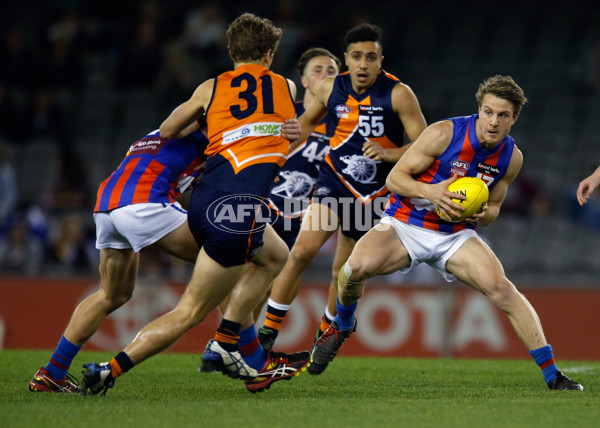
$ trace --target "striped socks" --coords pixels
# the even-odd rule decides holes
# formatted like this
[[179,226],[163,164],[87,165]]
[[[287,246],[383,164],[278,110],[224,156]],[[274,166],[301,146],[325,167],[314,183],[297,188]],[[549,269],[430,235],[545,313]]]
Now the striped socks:
[[352,328],[354,320],[354,313],[357,307],[358,300],[352,306],[344,306],[336,299],[337,314],[335,320],[338,326],[339,330],[348,330]]
[[275,332],[279,331],[281,327],[286,315],[290,308],[290,305],[281,304],[276,302],[269,298],[267,305],[266,316],[264,324],[264,328],[267,328]]
[[557,366],[555,365],[553,352],[551,347],[548,343],[546,346],[530,351],[530,355],[534,358],[535,361],[542,370],[543,376],[546,383],[548,383],[556,377]]
[[266,360],[266,355],[259,341],[254,324],[249,327],[241,331],[239,341],[239,349],[243,359],[249,366],[259,371],[265,366]]
[[222,319],[214,338],[219,344],[223,349],[229,352],[234,352],[238,350],[238,342],[240,338],[239,334],[241,330],[242,325],[238,323],[224,319]]
[[61,380],[65,378],[70,367],[73,359],[82,347],[78,346],[68,341],[63,335],[59,341],[57,347],[53,353],[49,362],[45,368],[52,378],[56,380]]

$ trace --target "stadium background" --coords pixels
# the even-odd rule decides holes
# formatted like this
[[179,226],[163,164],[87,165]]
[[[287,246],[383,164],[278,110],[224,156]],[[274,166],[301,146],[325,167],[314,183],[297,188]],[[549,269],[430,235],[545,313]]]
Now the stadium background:
[[[374,8],[359,2],[316,2],[274,1],[246,2],[78,1],[74,0],[3,3],[0,19],[0,272],[0,348],[53,348],[77,301],[98,284],[92,211],[97,185],[117,166],[131,143],[154,128],[205,79],[231,67],[222,39],[227,23],[246,10],[271,19],[285,31],[272,69],[300,83],[294,66],[301,52],[311,46],[324,46],[342,58],[344,31],[362,21],[376,23],[384,29],[384,68],[408,83],[417,95],[428,123],[451,116],[472,114],[476,108],[474,94],[480,81],[493,74],[510,74],[523,87],[529,100],[512,132],[525,156],[523,171],[510,190],[501,215],[493,225],[480,231],[504,264],[507,274],[538,308],[548,336],[563,358],[600,358],[599,345],[581,346],[600,326],[596,312],[600,298],[600,201],[596,195],[584,209],[575,204],[576,184],[600,165],[600,147],[597,126],[600,115],[600,7],[595,1],[572,1],[549,7],[545,2],[507,1],[491,5],[478,2],[378,2]],[[344,353],[392,355],[518,357],[525,355],[503,315],[460,284],[448,286],[426,266],[407,276],[393,275],[372,281],[359,311],[361,325],[372,326],[372,334],[361,334]],[[191,271],[190,266],[149,249],[144,250],[135,299],[116,313],[89,345],[90,349],[115,350],[126,344],[143,324],[174,305]],[[287,323],[281,347],[307,346],[322,309],[334,245],[326,245],[306,274],[302,291]],[[219,317],[215,314],[172,349],[193,352],[201,349]]]

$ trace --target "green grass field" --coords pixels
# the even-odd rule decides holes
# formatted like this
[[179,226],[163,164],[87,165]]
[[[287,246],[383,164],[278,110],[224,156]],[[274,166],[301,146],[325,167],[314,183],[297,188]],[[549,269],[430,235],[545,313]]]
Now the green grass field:
[[[247,393],[242,382],[215,373],[203,374],[196,372],[200,356],[188,354],[162,354],[150,359],[117,380],[115,387],[104,396],[85,397],[77,395],[29,393],[27,383],[40,365],[45,365],[51,351],[0,351],[0,427],[198,427],[447,427],[557,427],[561,426],[600,427],[600,362],[560,362],[559,368],[585,386],[585,392],[547,390],[539,370],[532,361],[360,358],[338,357],[321,376],[312,376],[305,372],[290,381],[276,382],[269,390],[256,394]],[[74,361],[72,373],[78,375],[82,363],[107,361],[112,353],[82,352]]]

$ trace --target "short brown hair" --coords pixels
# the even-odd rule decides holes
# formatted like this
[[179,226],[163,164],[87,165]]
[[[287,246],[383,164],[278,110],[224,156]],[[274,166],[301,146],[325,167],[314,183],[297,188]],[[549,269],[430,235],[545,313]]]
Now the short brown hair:
[[242,62],[259,61],[270,49],[274,53],[277,49],[280,40],[282,36],[282,30],[274,25],[269,19],[262,18],[250,13],[244,13],[232,22],[228,28],[226,33],[228,50],[233,61],[237,63]]
[[325,56],[331,58],[336,64],[339,70],[341,67],[341,61],[333,54],[329,50],[322,48],[310,48],[302,54],[298,63],[296,69],[301,76],[303,76],[304,71],[307,65],[313,58],[321,56]]
[[486,94],[491,94],[499,98],[509,101],[515,107],[515,115],[519,114],[524,104],[528,101],[525,96],[524,92],[510,76],[494,75],[496,76],[490,77],[480,84],[475,96],[479,107],[482,105],[483,99]]

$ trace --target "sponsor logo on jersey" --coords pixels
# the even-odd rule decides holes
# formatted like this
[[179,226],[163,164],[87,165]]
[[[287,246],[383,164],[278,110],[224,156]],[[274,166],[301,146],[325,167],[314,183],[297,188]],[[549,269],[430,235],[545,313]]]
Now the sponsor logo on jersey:
[[359,111],[362,112],[380,112],[384,111],[384,108],[381,106],[369,106],[359,105]]
[[480,172],[484,173],[488,175],[496,177],[500,175],[500,169],[499,167],[480,162],[479,162],[476,168],[477,171]]
[[280,136],[281,134],[282,123],[278,122],[262,122],[260,123],[248,124],[233,130],[223,133],[222,140],[223,145],[234,142],[246,137]]
[[152,138],[150,139],[144,139],[137,141],[132,145],[130,147],[126,155],[127,156],[131,155],[152,154],[156,154],[169,139],[163,138]]
[[461,160],[455,160],[451,162],[451,173],[460,177],[462,177],[466,176],[466,174],[470,166],[469,162],[468,162]]

